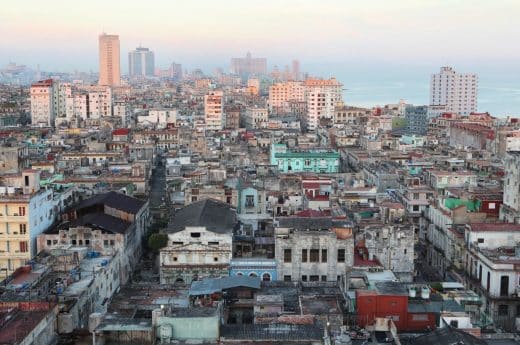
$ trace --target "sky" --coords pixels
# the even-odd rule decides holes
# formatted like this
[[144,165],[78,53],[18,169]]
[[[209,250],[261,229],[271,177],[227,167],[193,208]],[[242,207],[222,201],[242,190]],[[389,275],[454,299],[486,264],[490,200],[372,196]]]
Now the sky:
[[325,76],[336,75],[346,84],[358,84],[363,82],[406,83],[412,81],[423,87],[440,66],[449,64],[462,72],[475,72],[481,76],[481,83],[499,89],[504,81],[504,88],[520,87],[520,53],[520,27],[517,23],[520,6],[519,0],[305,0],[268,0],[256,1],[234,0],[148,0],[144,1],[124,0],[92,0],[82,1],[60,0],[21,0],[3,2],[0,11],[0,67],[11,61],[33,67],[39,64],[42,70],[66,72],[75,70],[98,71],[97,39],[100,32],[119,34],[121,43],[121,63],[123,74],[127,68],[127,52],[140,45],[152,49],[156,55],[156,67],[165,68],[174,60],[189,69],[199,67],[208,72],[219,66],[228,70],[230,57],[243,56],[248,50],[255,56],[267,57],[269,66],[276,65],[282,67],[295,58],[300,60],[302,69],[312,74]]

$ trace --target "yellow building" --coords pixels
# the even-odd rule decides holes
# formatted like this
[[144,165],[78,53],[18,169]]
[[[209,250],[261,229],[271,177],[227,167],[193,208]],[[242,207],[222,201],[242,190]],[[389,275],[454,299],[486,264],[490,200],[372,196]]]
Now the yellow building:
[[0,279],[4,278],[18,268],[26,264],[36,253],[36,237],[53,223],[55,218],[54,210],[53,193],[52,189],[39,189],[39,171],[33,170],[25,170],[21,175],[4,178],[4,185],[0,187]]

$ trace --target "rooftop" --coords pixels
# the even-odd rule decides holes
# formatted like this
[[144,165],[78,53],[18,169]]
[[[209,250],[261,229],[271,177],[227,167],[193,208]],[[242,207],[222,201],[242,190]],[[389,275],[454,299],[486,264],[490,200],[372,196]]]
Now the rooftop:
[[170,221],[166,232],[173,233],[181,231],[188,227],[204,227],[209,231],[219,233],[231,233],[237,225],[236,213],[232,206],[226,203],[211,199],[207,199],[198,201],[184,207],[175,213]]

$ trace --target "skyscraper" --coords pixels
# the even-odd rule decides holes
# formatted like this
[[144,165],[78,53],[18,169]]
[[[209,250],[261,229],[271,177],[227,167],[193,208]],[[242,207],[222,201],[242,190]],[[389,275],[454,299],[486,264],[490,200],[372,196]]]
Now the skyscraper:
[[297,60],[293,60],[292,63],[292,71],[291,69],[292,74],[292,78],[294,81],[298,81],[301,80],[300,65],[299,61]]
[[150,77],[154,75],[155,68],[154,61],[154,53],[147,48],[139,47],[136,50],[129,52],[128,56],[129,60],[129,76],[145,76]]
[[440,72],[431,76],[430,101],[430,106],[437,111],[452,112],[464,115],[468,115],[472,112],[477,112],[477,102],[478,76],[475,74],[462,74],[456,73],[454,69],[450,67],[441,67]]
[[104,33],[99,36],[99,85],[108,86],[120,86],[120,44],[118,35],[109,35]]
[[267,74],[267,67],[266,58],[252,58],[251,53],[248,52],[245,58],[231,58],[231,73],[234,74],[239,75],[244,78],[248,78],[249,76],[254,75],[259,76]]

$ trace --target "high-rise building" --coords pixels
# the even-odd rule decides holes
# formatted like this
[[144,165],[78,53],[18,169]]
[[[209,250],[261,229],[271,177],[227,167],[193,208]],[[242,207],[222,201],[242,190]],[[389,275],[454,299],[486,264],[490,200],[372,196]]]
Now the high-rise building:
[[248,52],[245,58],[231,58],[231,74],[239,75],[244,78],[247,78],[252,75],[261,76],[267,74],[267,65],[266,58],[252,58],[251,53]]
[[430,105],[432,109],[438,110],[439,108],[446,112],[453,112],[463,115],[467,115],[478,110],[477,109],[478,76],[475,74],[460,74],[450,67],[441,67],[440,72],[431,76],[430,93]]
[[292,75],[292,80],[296,81],[301,80],[300,64],[298,60],[293,60],[292,63],[292,71],[291,69]]
[[33,126],[53,127],[56,120],[63,121],[67,115],[67,107],[70,106],[72,101],[71,84],[61,82],[51,79],[47,79],[32,84],[30,89],[31,111],[31,121]]
[[268,102],[270,110],[276,113],[284,113],[289,112],[290,105],[289,107],[290,102],[303,102],[305,99],[305,90],[303,82],[293,81],[287,82],[279,82],[274,84],[269,87],[269,98]]
[[109,35],[104,33],[99,36],[99,85],[106,86],[120,86],[120,44],[118,35]]
[[139,47],[136,50],[129,52],[128,56],[129,60],[129,76],[142,76],[149,77],[154,76],[155,67],[154,60],[154,53],[147,48]]
[[327,118],[332,119],[334,116],[335,107],[342,103],[342,84],[333,77],[330,79],[316,79],[312,78],[305,80],[304,84],[305,90],[305,97],[307,108],[306,116],[304,117],[306,128],[309,130],[314,130],[317,128],[320,118]]
[[429,122],[427,113],[428,113],[428,106],[422,106],[406,105],[405,110],[405,116],[407,124],[407,128],[406,130],[408,134],[423,135],[427,134]]
[[54,81],[51,79],[47,79],[32,84],[30,89],[31,111],[31,122],[33,126],[37,126],[50,127],[54,125],[54,119],[55,115],[54,108]]
[[204,113],[206,128],[208,130],[219,130],[223,129],[224,122],[223,115],[223,92],[218,90],[208,92],[204,97]]

